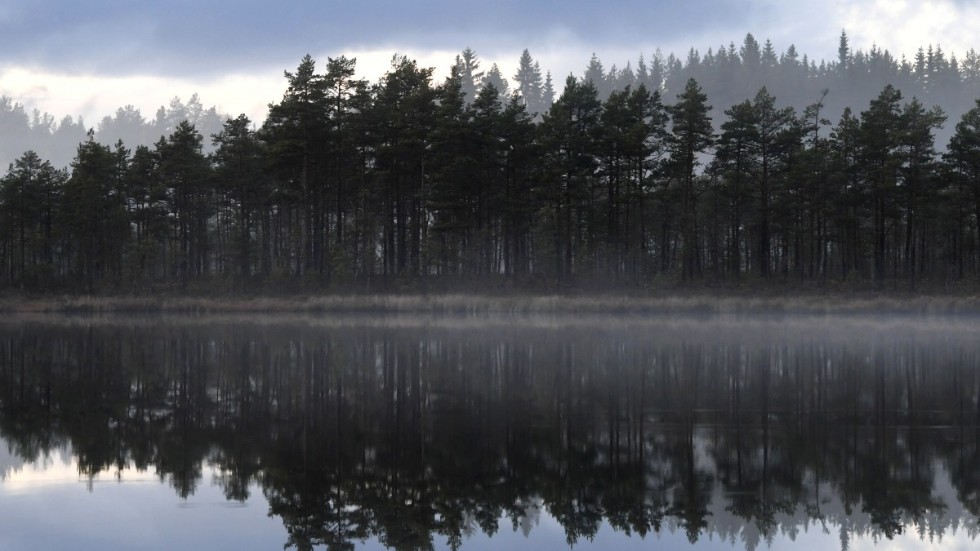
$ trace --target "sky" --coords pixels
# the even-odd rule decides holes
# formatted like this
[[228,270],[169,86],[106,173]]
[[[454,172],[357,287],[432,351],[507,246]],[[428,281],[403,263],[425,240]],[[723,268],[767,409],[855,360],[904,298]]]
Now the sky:
[[476,51],[485,70],[496,61],[506,78],[514,74],[521,51],[527,48],[544,70],[551,70],[557,85],[570,73],[580,76],[593,52],[607,68],[635,62],[642,53],[648,60],[657,48],[684,58],[691,47],[703,52],[733,42],[738,46],[749,31],[761,42],[770,39],[779,53],[791,45],[815,59],[835,60],[841,29],[846,30],[852,48],[867,50],[873,45],[912,58],[918,47],[936,44],[958,57],[976,45],[973,30],[980,28],[980,3],[973,0],[810,0],[804,3],[775,0],[502,0],[487,2],[432,0],[205,0],[156,0],[150,3],[127,0],[5,0],[0,3],[0,95],[55,116],[82,116],[89,127],[125,104],[134,105],[148,118],[174,97],[186,99],[197,92],[205,106],[214,105],[229,116],[244,113],[256,121],[264,119],[268,103],[280,100],[285,87],[283,71],[294,69],[305,54],[311,54],[322,68],[328,57],[356,57],[359,75],[374,83],[384,74],[394,53],[406,55],[435,70],[436,79],[441,82],[457,53],[468,47]]
[[[18,460],[10,469],[0,460],[0,517],[7,521],[0,535],[0,549],[67,549],[78,550],[127,549],[279,549],[288,536],[280,517],[269,514],[269,503],[258,484],[250,484],[250,498],[243,503],[229,502],[215,483],[222,475],[212,464],[201,465],[201,481],[185,501],[151,469],[143,472],[130,466],[118,471],[103,471],[90,480],[80,473],[78,459],[63,451],[36,462]],[[567,544],[564,528],[545,507],[536,520],[527,524],[528,534],[513,528],[505,515],[499,519],[499,529],[491,538],[478,529],[464,539],[462,548],[467,551],[547,549],[557,551],[603,549],[645,550],[650,549],[684,549],[706,551],[736,551],[744,540],[736,543],[713,535],[704,535],[692,546],[675,520],[668,517],[662,530],[642,537],[626,538],[604,521],[593,538],[579,540],[573,548]],[[906,526],[904,532],[886,540],[859,529],[869,522],[867,512],[854,510],[854,524],[859,528],[848,543],[853,551],[964,551],[975,548],[977,542],[967,527],[947,531],[939,538],[917,533],[914,526]],[[844,505],[830,492],[820,505],[829,520],[825,530],[815,521],[804,524],[804,530],[779,530],[758,548],[770,551],[839,549],[841,527],[835,522]],[[720,523],[726,528],[744,523],[728,509],[728,500],[716,492],[708,506],[713,523]],[[939,469],[934,496],[953,507],[952,518],[969,514],[960,509],[947,471]],[[375,536],[365,541],[354,541],[358,550],[379,551],[386,549]],[[761,538],[756,525],[743,525],[740,537],[753,540]],[[793,527],[800,521],[800,509],[793,514],[776,513],[778,523],[788,519]],[[445,536],[437,535],[432,539],[436,549],[448,549]],[[0,454],[9,444],[0,437]]]

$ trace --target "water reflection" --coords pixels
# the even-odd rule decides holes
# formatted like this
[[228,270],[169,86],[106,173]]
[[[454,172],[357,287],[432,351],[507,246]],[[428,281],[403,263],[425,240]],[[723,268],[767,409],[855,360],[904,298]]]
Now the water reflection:
[[394,549],[430,549],[438,539],[457,549],[474,530],[492,536],[503,528],[533,532],[544,511],[560,523],[569,544],[593,538],[604,522],[625,536],[681,530],[692,544],[719,539],[753,549],[778,536],[825,529],[839,534],[842,549],[855,537],[887,539],[909,530],[929,539],[957,532],[976,538],[980,511],[980,330],[974,320],[890,321],[859,319],[466,320],[198,319],[36,319],[0,323],[0,435],[8,443],[12,462],[32,462],[70,447],[80,475],[92,478],[131,469],[153,473],[185,499],[212,482],[234,503],[260,487],[271,514],[283,520],[289,547],[346,549],[370,537]]

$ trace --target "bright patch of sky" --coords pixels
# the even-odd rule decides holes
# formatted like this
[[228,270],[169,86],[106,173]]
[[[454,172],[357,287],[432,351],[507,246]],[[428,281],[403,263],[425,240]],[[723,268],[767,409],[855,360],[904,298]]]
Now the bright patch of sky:
[[866,48],[872,43],[883,49],[887,49],[897,56],[904,54],[911,60],[915,55],[918,48],[939,45],[946,53],[953,53],[960,57],[971,48],[978,48],[976,30],[980,20],[980,4],[974,2],[949,0],[931,1],[876,0],[867,2],[842,2],[838,9],[841,26],[847,29],[853,42]]
[[[0,517],[7,521],[0,535],[0,549],[275,549],[287,538],[282,519],[271,512],[263,490],[254,483],[249,486],[250,498],[244,502],[228,501],[217,483],[224,473],[208,463],[197,465],[201,477],[188,499],[177,497],[169,476],[161,478],[154,467],[144,471],[127,464],[121,469],[109,468],[91,477],[80,473],[78,458],[65,448],[34,462],[17,457],[0,437]],[[803,510],[775,515],[776,522],[787,523],[767,542],[755,526],[732,514],[726,498],[719,487],[709,504],[712,523],[723,526],[742,526],[736,542],[711,533],[702,534],[696,546],[689,546],[680,519],[668,516],[662,529],[645,537],[626,538],[603,522],[593,540],[580,540],[573,549],[622,549],[628,551],[654,549],[696,549],[702,551],[728,551],[742,548],[747,540],[763,543],[757,548],[775,551],[839,549],[842,504],[831,492],[821,499],[821,507],[829,520],[825,526],[811,518],[799,524]],[[503,515],[499,520],[500,529],[491,539],[473,523],[462,548],[474,551],[502,549],[563,551],[569,549],[563,528],[541,499],[534,499],[526,510],[532,515],[525,530],[510,528],[510,519]],[[976,540],[966,526],[949,530],[940,538],[918,533],[915,526],[908,526],[891,540],[868,532],[870,518],[859,504],[855,507],[849,548],[853,551],[964,551],[976,548]],[[954,518],[967,513],[959,509],[947,470],[938,467],[933,498],[951,505]],[[357,544],[357,549],[385,550],[375,537]],[[705,445],[700,440],[698,465],[710,464]],[[439,535],[434,543],[443,549],[445,538]]]
[[255,120],[264,119],[269,103],[280,98],[286,86],[281,71],[229,73],[206,79],[161,75],[120,75],[70,74],[53,70],[13,67],[0,70],[0,95],[8,95],[28,108],[50,113],[60,120],[64,115],[82,116],[87,127],[97,126],[101,119],[127,104],[140,108],[143,117],[152,120],[158,107],[167,105],[172,98],[179,97],[186,102],[196,92],[207,106],[216,105],[221,112],[233,115],[245,113]]
[[204,3],[176,0],[146,3],[86,0],[14,0],[0,7],[0,93],[57,117],[82,115],[90,127],[122,105],[133,104],[148,118],[177,95],[185,100],[197,92],[203,102],[231,115],[244,112],[258,122],[264,118],[268,103],[279,100],[285,87],[282,71],[294,69],[304,54],[311,53],[322,66],[328,56],[357,57],[359,75],[373,82],[385,72],[394,53],[404,54],[435,70],[436,82],[442,81],[456,54],[469,46],[478,53],[485,71],[495,61],[508,79],[514,74],[521,51],[526,47],[559,88],[568,74],[581,75],[593,52],[607,68],[634,65],[641,54],[649,60],[656,48],[684,59],[691,47],[703,52],[734,42],[737,48],[748,31],[763,43],[768,37],[780,53],[793,43],[799,52],[819,61],[836,59],[840,30],[847,29],[852,48],[867,50],[875,45],[911,59],[919,47],[940,44],[945,52],[960,57],[975,44],[974,29],[980,27],[980,4],[963,0],[814,0],[803,3],[780,0],[692,0],[684,1],[612,0],[602,3],[580,0],[524,2],[520,0],[499,0],[492,5],[445,0],[275,3],[259,0],[215,0]]
[[[280,518],[267,515],[269,508],[259,488],[251,487],[253,499],[244,503],[228,501],[218,486],[211,483],[222,474],[209,466],[202,466],[202,482],[185,501],[153,471],[138,471],[130,465],[117,472],[113,470],[90,477],[79,473],[78,459],[60,453],[39,464],[27,464],[8,470],[4,479],[0,480],[0,516],[6,521],[0,535],[0,549],[279,549],[286,538]],[[0,438],[0,447],[7,443]]]

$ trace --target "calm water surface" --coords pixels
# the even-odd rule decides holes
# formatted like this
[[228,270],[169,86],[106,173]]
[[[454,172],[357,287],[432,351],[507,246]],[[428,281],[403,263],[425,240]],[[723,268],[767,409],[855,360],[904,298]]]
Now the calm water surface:
[[557,318],[325,317],[16,317],[0,320],[0,549],[569,549],[972,549],[980,543],[980,318],[780,317]]

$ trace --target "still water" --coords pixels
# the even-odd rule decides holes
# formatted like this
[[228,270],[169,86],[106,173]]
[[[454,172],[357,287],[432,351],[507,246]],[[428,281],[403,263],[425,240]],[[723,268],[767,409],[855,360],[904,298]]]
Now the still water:
[[569,549],[971,549],[980,543],[980,318],[768,317],[501,318],[399,317],[40,317],[11,317],[0,321],[0,549]]

